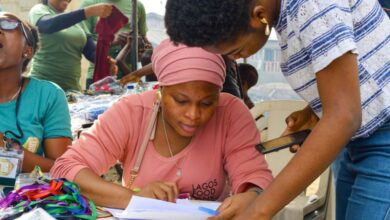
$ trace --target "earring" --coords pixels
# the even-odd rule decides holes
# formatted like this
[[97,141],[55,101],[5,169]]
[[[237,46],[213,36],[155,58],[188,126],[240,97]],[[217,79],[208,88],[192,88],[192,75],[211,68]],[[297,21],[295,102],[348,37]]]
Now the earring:
[[156,91],[156,98],[158,102],[159,100],[160,102],[162,95],[161,89],[158,89],[157,93]]
[[270,28],[268,23],[266,19],[264,18],[263,17],[260,21],[264,24],[266,24],[265,31],[265,35],[268,36],[270,35]]
[[27,53],[24,53],[23,56],[24,57],[26,58],[28,55]]

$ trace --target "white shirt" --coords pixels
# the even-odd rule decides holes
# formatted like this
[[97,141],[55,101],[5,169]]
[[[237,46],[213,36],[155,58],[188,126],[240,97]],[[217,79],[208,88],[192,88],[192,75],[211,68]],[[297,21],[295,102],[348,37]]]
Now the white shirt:
[[353,138],[366,137],[373,133],[376,129],[390,119],[390,20],[376,0],[283,0],[279,20],[275,26],[282,51],[282,57],[281,68],[287,80],[296,92],[307,101],[316,114],[321,118],[322,112],[322,107],[319,97],[316,79],[316,73],[327,67],[330,63],[347,52],[351,51],[358,55],[358,60],[362,113],[362,125]]

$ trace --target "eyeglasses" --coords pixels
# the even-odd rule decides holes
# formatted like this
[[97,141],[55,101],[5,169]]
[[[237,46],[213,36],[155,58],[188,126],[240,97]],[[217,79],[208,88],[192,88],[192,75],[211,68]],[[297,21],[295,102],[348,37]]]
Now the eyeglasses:
[[20,26],[24,36],[28,44],[28,45],[33,46],[33,42],[27,33],[25,28],[23,24],[19,21],[14,19],[6,18],[0,18],[0,28],[5,31],[9,31],[17,29]]
[[12,19],[4,18],[0,18],[0,27],[2,30],[6,30],[6,31],[10,30],[14,30],[21,24],[20,21]]

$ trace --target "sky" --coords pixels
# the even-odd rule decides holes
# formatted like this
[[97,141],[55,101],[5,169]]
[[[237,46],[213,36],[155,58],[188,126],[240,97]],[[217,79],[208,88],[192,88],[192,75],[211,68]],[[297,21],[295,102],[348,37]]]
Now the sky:
[[154,12],[159,14],[162,15],[165,13],[165,6],[166,0],[139,0],[144,4],[146,12],[147,13]]

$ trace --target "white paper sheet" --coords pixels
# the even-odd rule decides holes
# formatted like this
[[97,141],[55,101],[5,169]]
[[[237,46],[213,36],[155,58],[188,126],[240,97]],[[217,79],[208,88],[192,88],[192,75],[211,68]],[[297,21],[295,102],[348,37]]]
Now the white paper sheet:
[[167,202],[159,200],[135,196],[133,196],[130,203],[125,210],[111,209],[105,209],[112,213],[114,217],[121,219],[157,219],[161,220],[168,219],[198,220],[202,219],[206,219],[212,215],[211,213],[217,209],[220,204],[219,202],[200,201],[194,200],[183,200],[179,199],[174,203]]

